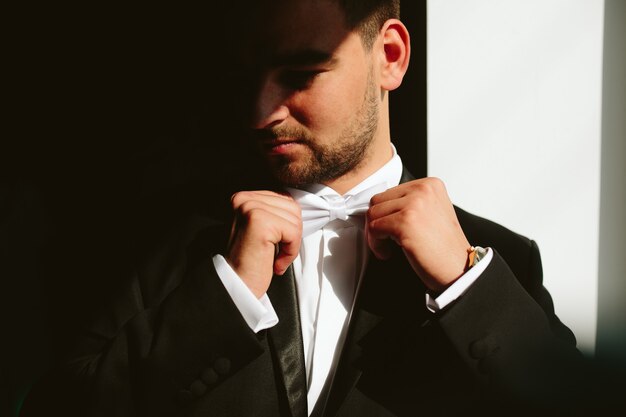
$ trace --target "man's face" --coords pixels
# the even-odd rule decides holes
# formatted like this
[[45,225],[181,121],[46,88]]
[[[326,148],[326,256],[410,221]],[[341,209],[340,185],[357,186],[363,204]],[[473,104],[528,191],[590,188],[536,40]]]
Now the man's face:
[[343,176],[367,161],[370,146],[376,135],[378,124],[380,95],[371,54],[365,51],[358,34],[345,29],[342,12],[333,1],[304,0],[277,2],[281,5],[270,5],[266,15],[256,20],[263,22],[262,30],[255,33],[248,56],[254,63],[258,77],[255,81],[254,109],[252,117],[253,137],[274,175],[283,184],[295,186],[311,183],[325,183]]

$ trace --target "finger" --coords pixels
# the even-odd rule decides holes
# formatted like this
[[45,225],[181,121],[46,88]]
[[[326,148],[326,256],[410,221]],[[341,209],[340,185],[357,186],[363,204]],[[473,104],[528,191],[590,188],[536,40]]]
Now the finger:
[[[235,222],[235,229],[232,234],[229,244],[229,248],[235,248],[236,252],[245,247],[252,247],[254,251],[267,251],[267,245],[271,246],[271,251],[268,255],[275,259],[274,247],[282,243],[284,247],[283,251],[289,255],[299,250],[299,242],[301,238],[302,230],[301,224],[294,224],[287,220],[282,216],[274,213],[263,208],[254,208],[245,214],[246,219],[238,218]],[[292,247],[297,244],[298,248]]]
[[371,200],[371,204],[377,204],[386,201],[401,198],[408,194],[417,192],[427,196],[442,195],[447,195],[447,193],[445,185],[441,179],[434,177],[427,177],[407,182],[391,188],[384,192],[373,196]]
[[241,191],[234,194],[231,198],[231,204],[234,210],[236,210],[244,203],[251,200],[260,201],[271,206],[279,207],[290,212],[299,217],[301,216],[301,209],[292,197],[268,191]]
[[397,244],[402,246],[404,236],[409,232],[410,221],[407,221],[407,210],[403,211],[399,211],[389,215],[372,220],[368,220],[367,225],[368,236],[372,239],[381,240],[391,240]]
[[392,247],[393,243],[390,239],[386,238],[376,238],[369,232],[367,226],[365,231],[367,242],[369,247],[377,259],[386,260],[390,258],[392,254]]
[[253,192],[263,195],[278,197],[288,200],[293,200],[293,198],[289,193],[285,192],[277,192],[266,190],[257,190]]
[[294,225],[302,228],[302,222],[300,214],[295,214],[290,210],[281,206],[276,206],[260,200],[249,200],[242,203],[238,209],[238,212],[245,217],[253,210],[261,209],[276,216],[288,221]]
[[282,275],[298,254],[300,248],[302,233],[302,225],[301,221],[294,222],[287,219],[290,213],[284,211],[279,208],[264,205],[258,201],[252,200],[243,205],[260,206],[251,209],[247,214],[249,218],[249,227],[256,229],[259,234],[263,236],[262,240],[270,243],[278,248],[278,252],[274,254],[273,267],[274,273]]
[[274,261],[274,273],[278,275],[283,275],[287,269],[293,262],[298,255],[300,246],[299,242],[288,243],[282,242],[279,245],[279,250],[277,255]]
[[281,241],[277,244],[278,252],[275,257],[274,264],[274,272],[278,275],[283,275],[286,270],[292,263],[299,253],[301,242],[301,229],[284,229]]
[[386,200],[373,204],[371,204],[367,212],[366,216],[369,221],[377,219],[394,214],[406,207],[407,202],[405,196],[394,199]]
[[406,184],[401,184],[397,186],[390,188],[383,192],[376,194],[371,198],[370,203],[372,205],[379,204],[383,202],[400,198],[404,197],[408,192]]
[[270,192],[258,191],[241,191],[234,194],[231,198],[231,202],[233,209],[236,209],[247,201],[253,200],[262,201],[267,204],[282,208],[291,211],[295,213],[299,211],[299,205],[290,197]]

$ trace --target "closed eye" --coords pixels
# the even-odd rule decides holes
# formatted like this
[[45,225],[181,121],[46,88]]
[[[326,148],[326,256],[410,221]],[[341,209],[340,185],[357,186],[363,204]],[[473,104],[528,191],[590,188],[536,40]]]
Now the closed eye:
[[279,82],[284,86],[291,89],[296,90],[303,90],[309,88],[315,79],[322,71],[318,70],[284,70],[279,76]]

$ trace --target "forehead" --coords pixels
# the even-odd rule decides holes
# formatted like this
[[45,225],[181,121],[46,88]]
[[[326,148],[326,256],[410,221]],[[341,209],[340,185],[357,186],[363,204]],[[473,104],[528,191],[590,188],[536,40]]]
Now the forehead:
[[242,50],[248,59],[253,59],[257,61],[271,61],[275,56],[290,55],[296,55],[303,51],[317,51],[330,54],[338,48],[349,36],[350,32],[345,23],[343,12],[336,1],[328,0],[268,0],[259,2],[250,10],[243,28],[243,46]]

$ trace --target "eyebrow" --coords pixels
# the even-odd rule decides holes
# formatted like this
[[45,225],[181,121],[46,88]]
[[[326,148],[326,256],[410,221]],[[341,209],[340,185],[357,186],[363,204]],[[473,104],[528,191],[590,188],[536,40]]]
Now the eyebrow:
[[271,58],[270,63],[271,65],[276,67],[283,66],[303,66],[325,64],[333,65],[338,60],[332,53],[324,52],[324,51],[309,49],[311,50],[303,50],[292,52],[278,54]]

